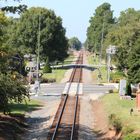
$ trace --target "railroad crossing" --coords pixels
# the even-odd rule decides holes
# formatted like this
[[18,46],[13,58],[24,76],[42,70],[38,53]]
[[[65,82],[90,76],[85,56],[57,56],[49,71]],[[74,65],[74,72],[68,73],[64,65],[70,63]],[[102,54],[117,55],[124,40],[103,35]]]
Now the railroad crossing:
[[[55,83],[51,83],[49,84],[41,84],[40,87],[40,91],[39,95],[42,96],[61,96],[62,92],[64,94],[66,89],[68,85],[68,83],[61,83],[57,84]],[[81,83],[80,87],[82,88],[80,90],[82,91],[79,93],[86,94],[105,94],[109,92],[109,91],[117,88],[117,84],[115,85],[113,85],[109,84],[111,85],[101,84],[103,85],[97,84],[85,84]],[[35,86],[31,85],[30,91],[31,93],[29,94],[33,95],[35,94],[34,87]],[[74,88],[74,83],[73,86]],[[73,90],[72,88],[71,90]]]

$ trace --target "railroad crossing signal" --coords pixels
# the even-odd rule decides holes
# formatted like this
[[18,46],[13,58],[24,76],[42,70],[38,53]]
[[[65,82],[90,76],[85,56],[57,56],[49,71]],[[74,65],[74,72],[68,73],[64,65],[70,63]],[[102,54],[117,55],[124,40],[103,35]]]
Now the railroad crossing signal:
[[107,50],[106,48],[106,53],[109,54],[115,54],[116,52],[116,46],[111,46],[111,44]]
[[111,65],[110,67],[111,59],[111,55],[116,53],[116,46],[114,46],[110,45],[108,49],[106,49],[107,57],[107,78],[109,83],[110,79],[110,69],[112,71],[114,69]]
[[111,72],[114,68],[112,67],[110,67]]
[[30,71],[30,67],[26,67],[26,71],[30,72],[28,71]]

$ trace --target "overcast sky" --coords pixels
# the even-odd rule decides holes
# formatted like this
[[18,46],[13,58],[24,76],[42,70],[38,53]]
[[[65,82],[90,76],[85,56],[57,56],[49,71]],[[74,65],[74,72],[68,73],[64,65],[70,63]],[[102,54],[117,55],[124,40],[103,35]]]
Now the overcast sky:
[[[86,39],[86,34],[87,28],[89,25],[89,20],[92,15],[93,17],[93,13],[95,13],[95,10],[97,7],[105,2],[107,2],[111,4],[111,8],[114,12],[114,16],[117,17],[119,16],[121,10],[122,11],[123,11],[129,8],[133,8],[137,10],[139,10],[140,8],[140,0],[105,0],[107,1],[101,0],[22,0],[21,4],[25,4],[29,7],[35,7],[39,6],[40,7],[44,7],[48,9],[54,10],[56,15],[61,17],[63,20],[63,25],[66,29],[66,35],[69,39],[70,38],[74,36],[78,37],[81,42],[84,42]],[[19,4],[13,0],[9,0],[6,2],[0,2],[0,6],[9,5],[15,5]]]

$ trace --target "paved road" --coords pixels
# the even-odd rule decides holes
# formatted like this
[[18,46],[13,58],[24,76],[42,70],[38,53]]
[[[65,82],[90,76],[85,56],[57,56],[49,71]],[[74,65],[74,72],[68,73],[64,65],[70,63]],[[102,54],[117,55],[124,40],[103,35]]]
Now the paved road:
[[[64,92],[64,88],[66,91],[66,87],[65,89],[66,84],[62,83],[64,84],[59,84],[53,83],[51,84],[41,84],[40,92],[39,95],[54,96],[59,96]],[[82,91],[80,91],[84,94],[104,94],[109,92],[109,90],[111,90],[115,89],[115,86],[111,85],[104,85],[88,84],[83,84],[82,87]],[[35,86],[31,85],[31,95],[32,93],[34,94],[35,92],[34,87]]]
[[94,93],[92,94],[97,93],[108,93],[110,89],[111,90],[115,89],[115,86],[111,85],[104,85],[90,84],[84,84],[83,87],[83,93],[86,94],[90,93],[90,94]]

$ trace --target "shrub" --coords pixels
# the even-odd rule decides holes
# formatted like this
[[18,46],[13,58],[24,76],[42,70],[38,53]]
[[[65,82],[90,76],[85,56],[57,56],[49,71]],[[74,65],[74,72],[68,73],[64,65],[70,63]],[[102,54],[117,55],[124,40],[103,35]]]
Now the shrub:
[[127,135],[135,131],[134,130],[134,129],[128,126],[126,127],[122,130],[124,135]]
[[4,114],[8,113],[10,112],[9,103],[16,102],[16,103],[20,103],[27,98],[29,98],[29,94],[27,93],[29,93],[28,89],[24,86],[23,85],[23,81],[22,83],[21,79],[17,79],[14,77],[13,77],[9,74],[0,74],[0,110],[2,110]]
[[116,117],[116,115],[115,114],[111,114],[109,117],[109,121],[110,125],[114,127],[115,128],[117,133],[119,133],[122,129],[122,124],[120,118]]
[[111,89],[110,88],[109,93],[113,93],[113,89]]
[[52,78],[50,79],[46,78],[42,78],[41,81],[41,83],[51,83],[56,82],[56,79]]
[[123,140],[140,140],[140,135],[133,134],[129,134],[125,136],[124,135]]
[[127,83],[126,88],[126,94],[130,96],[131,96],[132,92],[131,89],[131,84],[129,83]]
[[119,80],[124,78],[125,76],[123,72],[118,71],[114,73],[111,73],[110,75],[110,79],[114,82],[119,83]]
[[51,73],[52,71],[51,67],[49,65],[45,65],[43,71],[45,73]]
[[49,60],[47,58],[46,61],[43,71],[45,73],[51,73],[52,72],[52,68],[50,67]]

